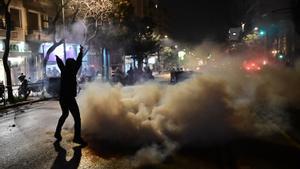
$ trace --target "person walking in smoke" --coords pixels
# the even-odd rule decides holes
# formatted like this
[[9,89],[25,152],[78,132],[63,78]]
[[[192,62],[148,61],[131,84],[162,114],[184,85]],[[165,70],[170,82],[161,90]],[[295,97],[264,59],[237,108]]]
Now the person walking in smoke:
[[83,145],[86,145],[86,142],[82,139],[81,134],[81,121],[79,109],[78,105],[75,98],[77,94],[77,84],[76,77],[77,73],[80,68],[82,63],[83,53],[83,48],[84,47],[80,46],[80,51],[76,60],[71,58],[66,59],[66,63],[65,66],[63,62],[57,55],[56,58],[57,64],[59,68],[61,71],[61,76],[60,95],[59,102],[62,110],[62,114],[58,122],[55,134],[55,138],[60,142],[62,138],[61,133],[62,127],[65,121],[68,116],[70,111],[74,119],[75,124],[74,126],[75,130],[73,142]]

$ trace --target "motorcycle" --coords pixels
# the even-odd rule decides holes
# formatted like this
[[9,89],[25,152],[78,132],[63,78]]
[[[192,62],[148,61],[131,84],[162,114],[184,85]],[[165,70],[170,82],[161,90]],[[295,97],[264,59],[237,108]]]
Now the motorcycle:
[[31,92],[31,91],[28,87],[28,81],[25,79],[24,79],[21,84],[21,85],[18,89],[18,96],[25,99],[26,100],[30,94]]

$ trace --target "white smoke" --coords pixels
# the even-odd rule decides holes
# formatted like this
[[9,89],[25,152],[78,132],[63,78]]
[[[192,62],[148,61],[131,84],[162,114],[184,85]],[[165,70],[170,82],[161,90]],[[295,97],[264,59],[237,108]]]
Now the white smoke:
[[166,141],[163,145],[163,147],[160,146],[156,144],[146,147],[143,148],[137,151],[134,157],[133,162],[133,166],[137,167],[145,165],[153,165],[161,163],[164,159],[175,151],[177,147],[177,145],[168,141]]
[[178,148],[189,146],[202,146],[224,143],[239,136],[266,137],[289,128],[289,115],[284,109],[288,106],[299,108],[300,94],[298,87],[300,83],[300,71],[298,63],[296,69],[286,68],[267,68],[259,74],[253,75],[247,74],[240,69],[236,62],[232,60],[231,67],[227,69],[223,67],[212,68],[204,74],[196,75],[192,78],[176,85],[163,85],[153,83],[130,87],[112,86],[108,84],[94,83],[88,86],[79,99],[82,115],[83,128],[85,137],[90,142],[90,147],[103,141],[112,144],[123,147],[138,149],[133,160],[135,165],[154,164],[161,162],[167,156],[171,154]]

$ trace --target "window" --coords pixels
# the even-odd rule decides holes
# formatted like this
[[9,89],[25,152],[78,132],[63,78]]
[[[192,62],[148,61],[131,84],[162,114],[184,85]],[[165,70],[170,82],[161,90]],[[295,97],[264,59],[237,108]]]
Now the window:
[[49,20],[48,15],[41,15],[42,27],[42,29],[48,29],[49,27]]
[[28,30],[31,31],[35,30],[39,30],[39,21],[38,14],[33,12],[28,12]]
[[21,11],[19,9],[11,8],[10,9],[11,16],[12,22],[12,26],[15,27],[20,28],[22,27],[21,18]]

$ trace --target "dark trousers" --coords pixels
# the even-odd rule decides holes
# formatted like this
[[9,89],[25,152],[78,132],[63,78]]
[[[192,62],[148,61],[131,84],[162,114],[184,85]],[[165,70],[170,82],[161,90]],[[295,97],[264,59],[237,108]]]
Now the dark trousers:
[[74,133],[74,138],[78,138],[81,137],[81,121],[79,109],[78,105],[75,98],[73,97],[67,98],[61,97],[59,101],[62,110],[62,114],[58,122],[56,130],[56,133],[61,133],[62,127],[65,121],[69,114],[69,110],[70,111],[74,119],[75,124],[74,125],[75,135]]

